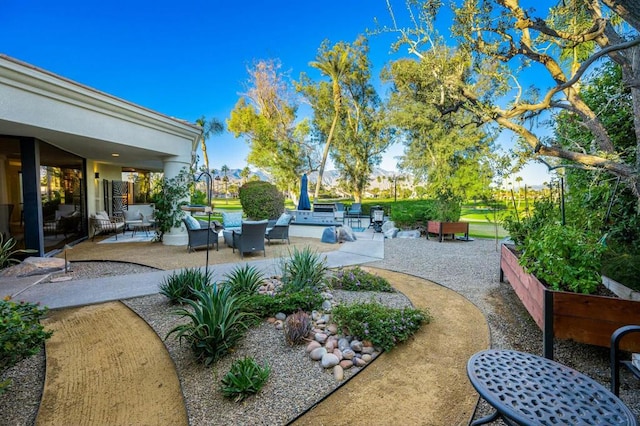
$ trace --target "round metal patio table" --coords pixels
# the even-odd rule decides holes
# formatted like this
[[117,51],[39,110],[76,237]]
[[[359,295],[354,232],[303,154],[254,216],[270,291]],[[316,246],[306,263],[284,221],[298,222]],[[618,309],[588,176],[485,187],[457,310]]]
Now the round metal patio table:
[[637,425],[637,419],[621,400],[602,385],[585,375],[566,366],[548,359],[531,354],[510,350],[495,350],[491,349],[474,354],[467,363],[467,374],[472,384],[483,399],[496,409],[496,413],[474,421],[472,425],[486,424],[502,417],[506,424],[532,425]]

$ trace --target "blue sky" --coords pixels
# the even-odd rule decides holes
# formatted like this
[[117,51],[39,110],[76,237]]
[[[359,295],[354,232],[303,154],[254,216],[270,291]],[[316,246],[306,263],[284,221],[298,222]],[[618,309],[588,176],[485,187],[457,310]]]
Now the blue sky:
[[[188,0],[181,2],[161,0],[113,0],[102,2],[67,0],[0,0],[0,52],[86,85],[176,118],[194,121],[202,115],[226,120],[239,97],[247,77],[246,68],[258,59],[278,58],[295,80],[302,71],[315,78],[320,75],[307,64],[314,59],[322,40],[351,42],[360,34],[375,26],[374,19],[389,23],[385,0],[324,0],[320,2],[292,1],[265,2],[253,0],[238,1]],[[210,166],[219,169],[224,163],[231,168],[243,168],[248,150],[246,142],[227,134],[211,138],[208,144]],[[370,37],[371,58],[376,75],[390,59],[390,47],[396,36],[389,34]],[[388,170],[395,169],[395,156],[402,154],[402,146],[395,146],[385,156],[382,167]],[[537,176],[539,167],[525,175],[525,182],[539,183],[549,178]],[[393,2],[397,14],[404,11],[404,0]]]

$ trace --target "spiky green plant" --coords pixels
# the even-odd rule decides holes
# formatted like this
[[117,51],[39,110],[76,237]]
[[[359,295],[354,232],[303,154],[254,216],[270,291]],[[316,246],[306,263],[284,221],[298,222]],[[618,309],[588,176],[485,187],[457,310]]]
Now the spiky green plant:
[[232,289],[235,294],[250,296],[257,293],[258,288],[261,286],[264,280],[264,275],[254,267],[247,264],[243,266],[238,266],[231,272],[225,275],[226,283],[231,286]]
[[312,328],[312,322],[310,316],[305,312],[301,310],[292,314],[287,317],[284,324],[284,331],[285,339],[288,345],[293,346],[304,342]]
[[244,311],[243,298],[234,294],[229,286],[219,286],[215,283],[208,287],[193,292],[194,299],[181,299],[189,306],[174,311],[174,315],[189,319],[188,323],[178,325],[169,331],[165,339],[174,333],[181,343],[185,340],[190,345],[198,361],[202,361],[206,365],[210,365],[229,351],[244,335],[254,315]]
[[201,269],[197,268],[187,268],[173,273],[169,276],[164,278],[160,285],[160,293],[169,298],[172,303],[178,303],[184,299],[194,299],[194,291],[199,291],[209,287],[213,281],[212,276],[212,271],[205,272]]
[[316,252],[307,247],[301,250],[294,248],[288,259],[283,260],[282,271],[282,281],[287,291],[299,291],[305,288],[309,288],[316,289],[321,287],[324,282],[327,269],[325,260]]
[[234,362],[231,367],[230,371],[223,377],[221,389],[224,396],[228,398],[233,398],[234,402],[239,402],[251,395],[259,392],[268,379],[271,369],[266,363],[261,367],[252,357],[245,357]]
[[13,264],[21,262],[13,256],[17,254],[37,253],[37,250],[27,249],[14,249],[17,242],[14,238],[10,237],[4,242],[4,236],[0,232],[0,269],[3,269]]

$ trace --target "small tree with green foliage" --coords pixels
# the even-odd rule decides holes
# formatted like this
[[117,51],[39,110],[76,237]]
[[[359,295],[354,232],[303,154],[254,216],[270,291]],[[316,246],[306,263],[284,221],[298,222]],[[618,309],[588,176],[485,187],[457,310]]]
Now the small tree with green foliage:
[[268,182],[262,181],[252,181],[242,185],[239,189],[239,195],[244,214],[248,217],[254,220],[272,219],[276,218],[282,214],[284,210],[284,198],[282,194],[275,186]]
[[152,197],[152,201],[155,205],[156,235],[156,241],[162,242],[164,234],[170,231],[172,228],[180,226],[181,220],[185,213],[180,207],[188,204],[191,182],[190,175],[187,169],[183,168],[176,177],[170,178],[162,177],[154,182]]

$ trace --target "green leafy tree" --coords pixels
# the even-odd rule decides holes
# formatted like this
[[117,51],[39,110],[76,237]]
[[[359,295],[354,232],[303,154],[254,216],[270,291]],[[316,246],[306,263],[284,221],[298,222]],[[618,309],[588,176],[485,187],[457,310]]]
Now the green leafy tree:
[[[371,82],[371,63],[368,57],[369,48],[367,38],[359,37],[354,43],[349,44],[342,42],[330,47],[326,41],[321,46],[317,61],[311,64],[331,78],[331,84],[324,82],[315,83],[303,74],[298,87],[314,108],[314,124],[320,134],[327,134],[324,152],[329,153],[340,173],[341,188],[353,195],[356,202],[360,202],[374,166],[380,163],[382,154],[388,147],[391,142],[392,132],[386,121],[386,114],[382,104]],[[318,196],[324,168],[322,161],[314,197]]]
[[[640,265],[640,217],[635,196],[630,188],[619,185],[618,178],[602,171],[577,169],[568,164],[563,170],[567,183],[566,204],[566,219],[568,223],[594,233],[605,242],[607,249],[604,253],[602,273],[617,281],[629,286],[638,286],[638,268],[634,265]],[[621,68],[610,61],[598,69],[584,84],[582,94],[586,102],[599,115],[617,150],[623,153],[626,162],[631,163],[635,162],[633,114],[633,101],[629,88],[623,84]],[[558,141],[563,146],[580,146],[587,150],[593,139],[580,117],[565,111],[557,117],[555,134]]]
[[250,148],[248,162],[268,172],[278,187],[294,194],[299,185],[299,177],[305,171],[315,170],[316,157],[314,146],[307,141],[309,126],[306,119],[296,123],[298,104],[287,80],[287,76],[280,71],[281,64],[275,60],[264,60],[256,63],[252,68],[248,69],[249,79],[247,92],[238,100],[227,122],[228,129],[237,137],[244,136]]
[[229,179],[228,174],[230,170],[228,166],[225,163],[221,168],[221,172],[223,175],[222,181],[224,182],[225,192],[225,198],[228,198],[228,187]]
[[442,116],[439,110],[433,105],[432,98],[425,90],[429,84],[430,64],[426,61],[406,60],[395,61],[384,75],[393,82],[393,88],[389,103],[392,121],[402,132],[406,147],[400,163],[402,168],[411,171],[416,178],[427,181],[429,193],[433,196],[444,191],[450,191],[463,198],[470,198],[482,192],[491,181],[492,172],[488,160],[494,150],[493,137],[475,123],[472,115],[462,110]]
[[350,62],[349,58],[350,54],[350,47],[344,43],[339,43],[332,47],[329,46],[329,40],[324,40],[320,48],[316,60],[310,63],[311,66],[318,69],[324,75],[330,78],[331,82],[331,97],[333,109],[333,116],[324,147],[314,194],[314,202],[317,200],[319,193],[326,163],[330,151],[331,145],[338,120],[340,115],[342,103],[342,92],[341,83],[346,74],[349,72]]
[[[430,72],[423,75],[422,92],[443,116],[465,109],[477,122],[496,125],[517,135],[528,155],[567,160],[581,167],[605,170],[619,177],[640,197],[640,161],[631,164],[615,146],[600,116],[586,103],[581,90],[582,84],[600,58],[608,57],[621,66],[624,84],[630,89],[634,108],[634,151],[640,152],[640,86],[636,83],[640,77],[640,61],[636,61],[640,48],[639,6],[630,0],[600,0],[562,2],[540,14],[533,8],[523,7],[520,0],[465,0],[454,3],[454,22],[451,35],[458,45],[450,49],[435,29],[434,22],[441,6],[440,2],[407,2],[415,25],[409,28],[398,26],[394,16],[390,29],[400,34],[398,46],[405,45]],[[539,119],[543,114],[553,114],[566,110],[581,117],[594,141],[587,149],[560,145],[552,138],[547,137],[548,130]],[[534,85],[528,88],[523,78],[536,75]],[[631,27],[620,25],[620,17]],[[613,6],[610,11],[603,4]]]
[[240,175],[242,178],[242,182],[243,184],[247,182],[251,173],[250,167],[246,166],[241,170]]
[[162,242],[165,233],[169,232],[173,227],[179,227],[184,213],[180,208],[188,203],[191,184],[190,173],[185,169],[181,170],[177,176],[172,178],[160,177],[153,183],[152,201],[155,206],[156,232],[156,240]]
[[196,120],[196,124],[202,128],[200,140],[201,149],[203,154],[203,161],[205,170],[209,172],[209,162],[207,153],[206,140],[210,138],[213,135],[217,134],[221,134],[224,130],[224,123],[216,118],[212,118],[208,120],[203,116],[202,116]]

